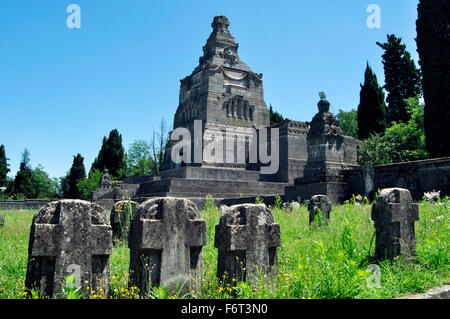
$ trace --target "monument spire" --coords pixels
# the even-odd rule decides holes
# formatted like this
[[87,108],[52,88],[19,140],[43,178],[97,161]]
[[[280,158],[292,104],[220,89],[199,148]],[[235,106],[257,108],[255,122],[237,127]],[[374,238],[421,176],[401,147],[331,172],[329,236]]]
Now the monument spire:
[[230,56],[235,56],[237,61],[239,60],[238,55],[238,45],[228,29],[230,23],[228,19],[224,16],[215,16],[211,26],[213,29],[212,33],[208,39],[206,44],[203,48],[204,55],[200,58],[200,64],[202,64],[215,55],[221,55],[226,54]]

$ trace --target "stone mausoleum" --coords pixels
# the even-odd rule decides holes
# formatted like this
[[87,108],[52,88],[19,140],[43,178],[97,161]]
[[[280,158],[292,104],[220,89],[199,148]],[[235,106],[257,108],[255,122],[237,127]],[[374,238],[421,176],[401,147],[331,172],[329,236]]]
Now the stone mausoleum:
[[[270,126],[270,113],[264,100],[263,75],[253,71],[240,58],[238,52],[239,45],[229,31],[229,20],[223,16],[216,16],[212,23],[212,32],[205,45],[198,65],[190,75],[181,80],[178,108],[175,113],[172,134],[182,127],[192,135],[188,142],[189,148],[175,149],[177,142],[172,140],[166,151],[160,176],[133,178],[124,181],[116,187],[101,187],[92,193],[92,200],[110,208],[115,202],[125,197],[140,202],[152,197],[169,196],[188,198],[201,203],[210,194],[215,200],[228,204],[253,201],[256,196],[265,197],[280,195],[286,200],[308,199],[315,194],[327,195],[334,203],[348,198],[349,185],[344,181],[343,170],[358,167],[356,149],[359,142],[352,137],[344,136],[334,115],[329,112],[330,104],[323,94],[318,104],[318,112],[310,122],[295,121],[287,119],[275,126]],[[268,155],[275,156],[278,149],[277,170],[268,174],[262,171],[272,163],[267,162]],[[173,161],[173,153],[182,160]]]

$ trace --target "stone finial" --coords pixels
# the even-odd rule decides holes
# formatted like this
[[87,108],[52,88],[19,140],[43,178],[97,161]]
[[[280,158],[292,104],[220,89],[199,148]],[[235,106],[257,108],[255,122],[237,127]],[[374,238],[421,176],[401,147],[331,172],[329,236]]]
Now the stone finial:
[[321,99],[317,104],[319,112],[315,115],[310,123],[309,122],[310,128],[308,134],[310,138],[316,137],[337,136],[342,136],[342,131],[339,122],[333,114],[329,112],[330,106],[330,102],[325,99]]
[[112,234],[107,215],[102,207],[94,203],[80,200],[63,200],[50,203],[44,206],[35,214],[31,229],[28,256],[28,264],[25,285],[30,292],[34,287],[39,290],[40,296],[57,297],[62,297],[62,286],[65,281],[65,276],[71,274],[76,278],[76,286],[81,288],[81,292],[88,296],[90,291],[88,287],[98,294],[108,295],[110,280],[110,255],[112,251]]
[[224,16],[215,16],[213,21],[211,25],[212,27],[215,32],[228,32],[228,27],[230,24],[229,20]]
[[319,92],[319,96],[321,100],[325,100],[326,98],[326,93],[322,91],[323,92]]
[[330,102],[324,99],[321,99],[318,103],[318,107],[319,113],[324,113],[329,112],[330,106]]
[[375,257],[377,260],[390,259],[401,255],[407,258],[416,256],[416,248],[414,222],[419,220],[419,215],[418,206],[412,202],[412,198],[410,193],[407,189],[397,188],[388,188],[381,191],[377,202],[373,205],[371,217],[375,224],[376,234],[376,238]]
[[313,196],[312,196],[308,204],[309,216],[309,223],[312,224],[320,210],[321,214],[321,217],[323,224],[328,224],[332,207],[331,203],[329,199],[326,195],[315,195]]
[[113,238],[116,238],[120,240],[127,240],[128,236],[129,224],[132,218],[133,214],[137,209],[139,205],[137,202],[124,200],[125,201],[120,201],[114,204],[114,206],[111,211],[110,218],[111,227],[112,227]]
[[277,274],[278,262],[276,248],[281,245],[280,229],[279,224],[275,224],[272,214],[268,208],[264,205],[248,204],[243,204],[230,207],[223,212],[219,223],[215,229],[215,247],[218,248],[218,258],[217,275],[220,280],[231,283],[233,278],[237,281],[247,281],[254,282],[258,277],[260,269],[263,274]]
[[200,283],[198,279],[201,274],[203,265],[202,254],[202,249],[206,244],[206,223],[202,219],[196,206],[191,200],[169,197],[150,199],[141,204],[134,215],[131,225],[129,237],[130,259],[130,285],[137,286],[141,294],[145,294],[153,286],[163,286],[174,289],[177,285],[184,285],[184,289],[196,290],[200,288]]

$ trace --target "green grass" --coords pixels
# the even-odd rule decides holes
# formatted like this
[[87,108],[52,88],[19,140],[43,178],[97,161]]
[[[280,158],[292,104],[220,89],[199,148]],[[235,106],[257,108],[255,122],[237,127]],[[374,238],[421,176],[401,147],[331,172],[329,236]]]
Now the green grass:
[[[220,286],[216,278],[217,260],[217,250],[214,246],[214,228],[220,217],[220,211],[212,205],[201,214],[206,221],[208,245],[203,248],[204,265],[202,278],[203,286],[201,293],[194,296],[199,298],[395,298],[407,294],[423,292],[430,288],[450,283],[450,256],[449,251],[450,233],[449,199],[436,203],[420,202],[420,219],[416,224],[417,259],[407,264],[400,259],[380,263],[381,273],[381,288],[369,288],[367,284],[369,258],[373,256],[375,242],[371,242],[374,229],[373,223],[370,219],[371,205],[356,206],[351,204],[333,206],[329,226],[310,228],[308,222],[308,210],[303,206],[291,212],[287,212],[281,209],[273,209],[274,219],[281,226],[282,246],[278,249],[279,269],[277,278],[267,278],[262,275],[254,286],[241,282],[234,287]],[[34,211],[5,211],[0,213],[5,216],[5,226],[0,229],[0,298],[21,298],[24,289],[29,231]],[[111,260],[111,298],[137,298],[136,291],[128,287],[129,250],[126,243],[120,243],[115,247]],[[160,287],[153,290],[148,297],[155,298],[180,298],[181,293]]]

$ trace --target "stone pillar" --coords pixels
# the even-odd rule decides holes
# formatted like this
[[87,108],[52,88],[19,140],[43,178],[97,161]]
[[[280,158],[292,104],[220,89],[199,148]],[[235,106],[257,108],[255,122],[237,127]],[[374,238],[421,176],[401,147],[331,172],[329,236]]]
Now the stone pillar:
[[203,265],[202,249],[206,242],[206,222],[200,218],[200,214],[195,204],[191,200],[167,197],[150,199],[140,205],[131,223],[129,238],[130,258],[130,286],[137,286],[141,294],[145,294],[151,286],[164,286],[172,289],[178,285],[191,290],[201,288],[198,278],[201,274]]
[[62,293],[62,286],[66,275],[73,274],[76,278],[76,286],[81,287],[81,292],[88,296],[88,286],[99,295],[101,287],[104,297],[108,295],[110,280],[110,255],[112,251],[112,234],[107,215],[101,206],[90,202],[78,200],[63,200],[49,203],[41,208],[34,217],[31,229],[28,256],[28,264],[25,284],[28,290],[36,287],[40,292],[40,296],[60,297]]
[[392,259],[397,256],[403,256],[407,259],[416,256],[416,248],[414,222],[419,220],[418,206],[412,202],[412,198],[408,189],[396,188],[391,188],[387,189],[383,189],[380,194],[377,203],[373,204],[371,217],[375,224],[376,234],[375,258],[378,260],[388,259]]
[[219,280],[223,280],[228,283],[233,283],[231,279],[235,278],[234,284],[238,281],[245,281],[254,282],[258,279],[259,269],[264,274],[272,275],[277,273],[278,266],[277,253],[276,248],[281,245],[280,229],[279,224],[275,224],[272,214],[266,205],[244,204],[224,208],[219,224],[215,227],[215,247],[218,248],[218,258],[217,275]]
[[329,224],[330,212],[332,208],[332,207],[331,203],[329,199],[326,195],[316,195],[312,196],[308,204],[309,216],[309,224],[311,225],[319,212],[319,209],[321,212],[321,216],[323,224]]
[[128,238],[129,224],[132,218],[133,213],[135,213],[139,205],[137,202],[124,200],[119,202],[115,203],[111,211],[110,218],[110,222],[112,229],[113,238],[116,238],[120,240],[127,240]]
[[365,195],[369,200],[372,190],[373,192],[374,186],[374,181],[373,183],[374,177],[374,171],[373,167],[369,164],[365,164],[362,168],[363,172],[364,183],[365,191]]

